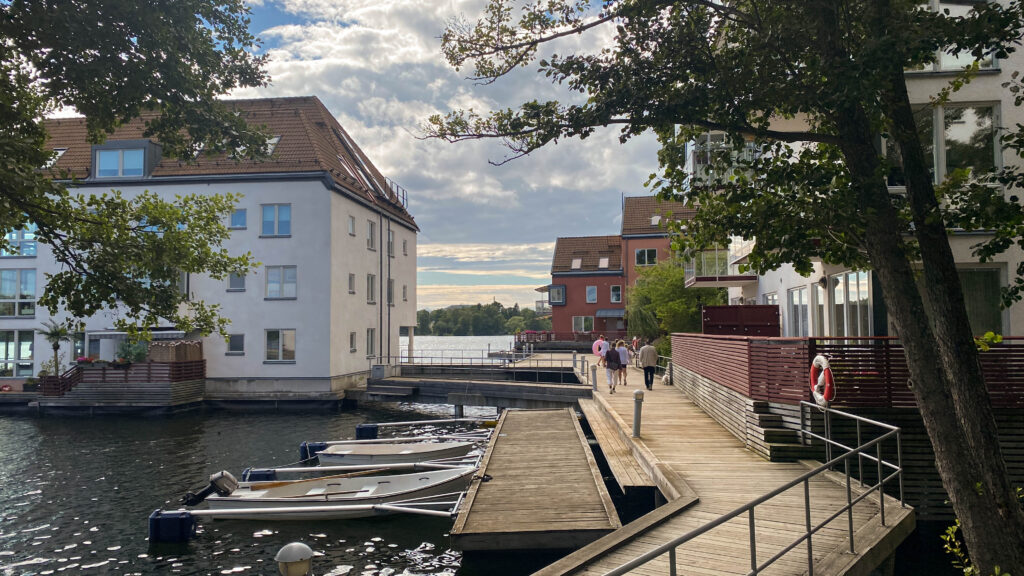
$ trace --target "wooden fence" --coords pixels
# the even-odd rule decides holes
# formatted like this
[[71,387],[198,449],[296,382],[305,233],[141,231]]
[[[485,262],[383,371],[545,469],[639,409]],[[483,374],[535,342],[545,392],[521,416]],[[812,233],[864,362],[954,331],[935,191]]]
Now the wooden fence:
[[[809,367],[814,356],[820,353],[828,357],[836,379],[838,394],[834,405],[841,407],[905,408],[917,406],[912,392],[908,386],[909,373],[901,343],[895,338],[774,338],[688,334],[672,334],[672,363],[714,381],[752,399],[787,404],[796,404],[801,400],[809,400]],[[980,354],[983,372],[994,408],[1024,408],[1024,338],[1009,338]]]
[[54,397],[64,396],[70,390],[80,383],[117,383],[121,384],[144,383],[172,383],[206,379],[205,360],[195,360],[180,362],[151,362],[137,363],[124,367],[119,367],[96,365],[80,365],[72,368],[59,377],[45,377],[40,379],[43,396]]

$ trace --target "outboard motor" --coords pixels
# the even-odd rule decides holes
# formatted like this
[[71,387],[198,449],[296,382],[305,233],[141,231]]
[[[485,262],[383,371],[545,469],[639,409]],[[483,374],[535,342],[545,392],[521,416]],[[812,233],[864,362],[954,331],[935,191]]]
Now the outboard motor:
[[238,486],[238,482],[234,476],[225,470],[211,475],[209,481],[209,485],[197,493],[188,492],[180,500],[183,505],[188,506],[194,506],[202,502],[211,494],[215,492],[220,496],[229,496]]

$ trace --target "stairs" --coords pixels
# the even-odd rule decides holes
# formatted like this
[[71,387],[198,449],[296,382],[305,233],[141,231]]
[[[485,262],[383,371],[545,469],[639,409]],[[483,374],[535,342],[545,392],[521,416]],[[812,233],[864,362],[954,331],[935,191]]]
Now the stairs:
[[798,431],[784,426],[783,416],[769,411],[769,403],[762,401],[751,401],[747,415],[747,439],[748,447],[773,462],[788,462],[800,460],[820,458],[822,451],[821,447],[806,446],[800,443]]

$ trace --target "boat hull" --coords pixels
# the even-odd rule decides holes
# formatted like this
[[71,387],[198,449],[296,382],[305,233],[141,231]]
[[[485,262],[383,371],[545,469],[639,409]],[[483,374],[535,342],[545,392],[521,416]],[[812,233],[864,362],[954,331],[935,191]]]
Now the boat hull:
[[[396,511],[373,510],[372,505],[393,503],[464,491],[472,479],[475,468],[464,468],[437,481],[425,481],[417,486],[408,486],[398,491],[367,496],[330,494],[313,496],[271,497],[260,496],[261,490],[240,489],[230,496],[212,496],[206,499],[210,510],[225,512],[217,514],[215,519],[296,521],[301,520],[329,520],[362,518],[396,513]],[[322,508],[338,505],[338,509],[326,510]],[[429,478],[430,474],[422,474],[418,476]],[[274,508],[285,509],[275,513]],[[392,477],[377,477],[383,479]]]
[[[317,453],[321,465],[370,465],[412,463],[465,456],[476,446],[469,442],[457,442],[452,443],[417,445],[393,445],[394,452],[366,452],[364,447],[337,446]],[[423,450],[422,446],[439,446],[432,450]]]

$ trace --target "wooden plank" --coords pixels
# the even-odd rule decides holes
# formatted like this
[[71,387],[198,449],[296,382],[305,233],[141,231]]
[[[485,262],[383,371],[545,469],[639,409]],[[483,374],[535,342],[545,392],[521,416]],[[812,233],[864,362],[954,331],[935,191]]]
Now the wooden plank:
[[579,405],[591,428],[613,475],[624,493],[630,488],[639,487],[652,487],[656,484],[644,471],[621,436],[620,431],[610,423],[604,415],[594,404],[592,400],[580,399]]

